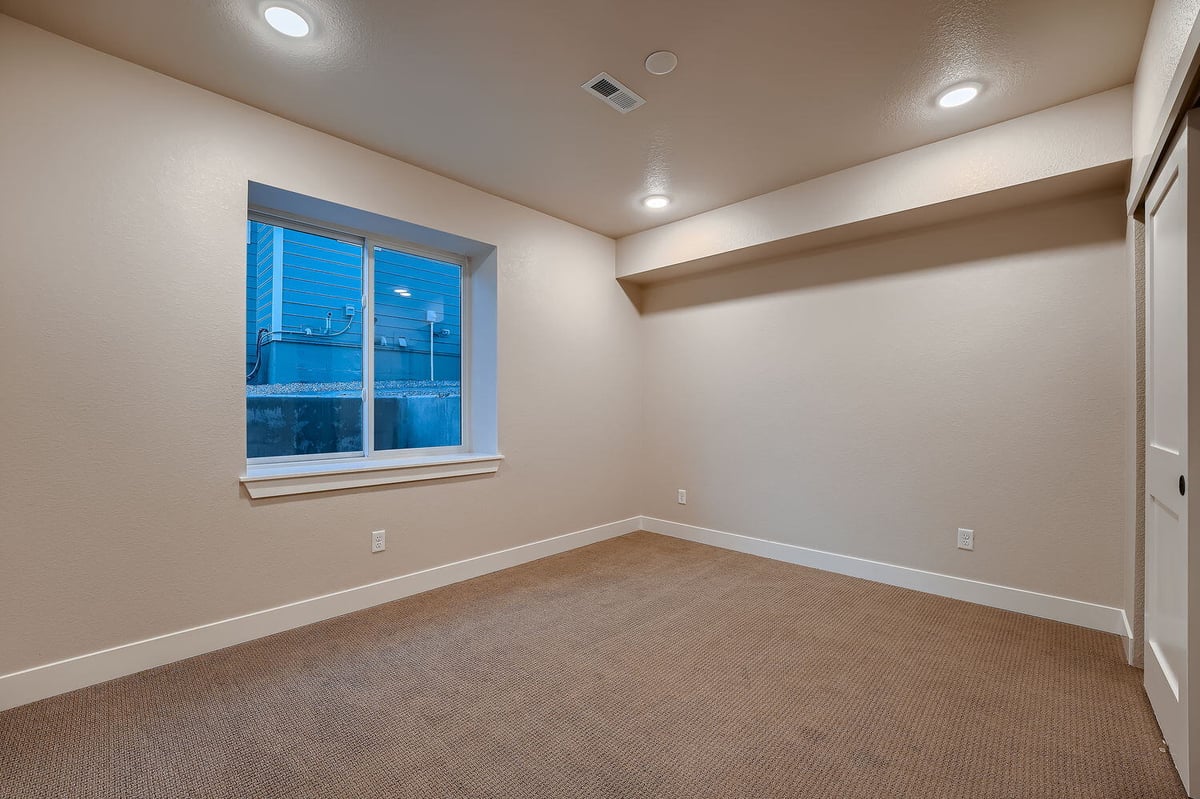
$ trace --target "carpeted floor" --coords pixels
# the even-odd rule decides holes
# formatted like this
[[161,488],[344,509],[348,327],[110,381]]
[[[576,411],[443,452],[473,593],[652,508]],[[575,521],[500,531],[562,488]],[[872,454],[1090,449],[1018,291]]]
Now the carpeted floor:
[[1140,686],[1141,672],[1123,665],[1117,637],[649,534],[638,533],[428,593],[0,713],[0,798],[155,797],[482,797],[575,798],[964,797],[1152,799],[1184,796]]

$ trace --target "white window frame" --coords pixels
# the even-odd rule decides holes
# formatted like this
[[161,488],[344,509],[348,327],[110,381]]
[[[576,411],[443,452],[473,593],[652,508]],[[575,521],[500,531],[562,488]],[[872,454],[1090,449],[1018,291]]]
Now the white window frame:
[[[363,388],[361,393],[363,450],[346,453],[326,453],[246,458],[246,472],[240,479],[252,498],[257,498],[492,473],[496,471],[503,456],[496,452],[476,452],[472,446],[472,304],[473,260],[464,254],[450,252],[343,225],[333,225],[305,217],[250,205],[247,211],[247,219],[359,245],[362,249],[362,370]],[[376,247],[460,266],[460,444],[453,446],[384,450],[375,450],[375,251]]]

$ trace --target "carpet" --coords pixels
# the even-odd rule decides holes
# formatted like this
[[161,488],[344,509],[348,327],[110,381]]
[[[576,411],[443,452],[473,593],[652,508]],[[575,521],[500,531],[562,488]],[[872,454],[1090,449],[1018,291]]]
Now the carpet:
[[1141,672],[1124,664],[1117,636],[650,534],[636,533],[433,591],[147,671],[0,713],[0,795],[3,799],[399,797],[675,797],[724,799],[830,797],[1177,799],[1183,794],[1140,684]]

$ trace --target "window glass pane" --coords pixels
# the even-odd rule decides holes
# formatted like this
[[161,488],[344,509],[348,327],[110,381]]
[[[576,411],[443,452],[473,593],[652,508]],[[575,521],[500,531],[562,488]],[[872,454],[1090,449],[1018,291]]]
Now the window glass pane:
[[376,450],[454,446],[462,444],[462,269],[460,265],[378,247],[374,248],[375,322],[374,446]]
[[363,350],[361,308],[364,251],[361,245],[252,220],[248,224],[246,352],[247,396],[247,453],[249,458],[363,452]]

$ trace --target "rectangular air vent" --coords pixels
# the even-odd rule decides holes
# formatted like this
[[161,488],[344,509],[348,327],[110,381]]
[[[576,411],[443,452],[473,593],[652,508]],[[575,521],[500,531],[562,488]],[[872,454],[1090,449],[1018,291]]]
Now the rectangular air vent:
[[623,114],[633,110],[644,104],[645,100],[627,87],[605,72],[602,72],[582,85],[583,89]]

